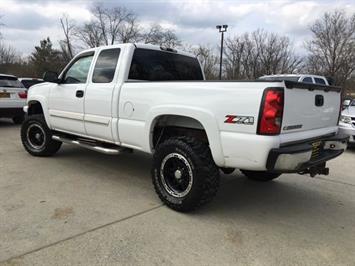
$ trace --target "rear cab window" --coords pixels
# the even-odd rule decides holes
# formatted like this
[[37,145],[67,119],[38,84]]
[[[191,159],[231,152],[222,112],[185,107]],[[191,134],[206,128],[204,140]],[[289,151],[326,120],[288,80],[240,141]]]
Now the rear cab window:
[[113,80],[115,72],[121,49],[119,48],[115,48],[113,49],[106,49],[101,51],[96,61],[96,62],[92,78],[92,82],[95,83],[111,83]]
[[128,80],[155,81],[184,80],[204,80],[201,68],[197,58],[187,56],[175,53],[148,49],[136,48],[131,63]]

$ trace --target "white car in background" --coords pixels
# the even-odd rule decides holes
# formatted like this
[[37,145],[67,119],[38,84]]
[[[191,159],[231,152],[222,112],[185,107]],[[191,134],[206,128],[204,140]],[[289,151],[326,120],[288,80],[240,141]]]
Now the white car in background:
[[339,123],[339,128],[342,133],[350,136],[349,141],[349,143],[354,144],[355,142],[355,100],[352,100],[348,107],[343,110],[341,116]]
[[24,119],[24,114],[23,107],[26,105],[27,93],[25,88],[16,76],[10,75],[0,74],[0,118],[11,118],[15,124],[20,124]]
[[327,79],[323,76],[314,75],[306,74],[281,74],[277,75],[266,75],[259,78],[259,80],[279,81],[283,81],[286,80],[290,81],[299,82],[309,83],[316,84],[325,85],[329,86],[330,85]]

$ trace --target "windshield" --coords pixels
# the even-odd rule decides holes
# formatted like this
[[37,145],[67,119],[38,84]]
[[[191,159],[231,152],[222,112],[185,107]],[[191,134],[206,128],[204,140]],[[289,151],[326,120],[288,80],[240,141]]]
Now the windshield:
[[22,84],[16,77],[12,77],[0,76],[0,87],[18,88],[24,88],[24,86]]
[[275,76],[271,77],[260,77],[259,79],[263,80],[274,81],[285,81],[283,80],[298,82],[300,78],[300,76]]

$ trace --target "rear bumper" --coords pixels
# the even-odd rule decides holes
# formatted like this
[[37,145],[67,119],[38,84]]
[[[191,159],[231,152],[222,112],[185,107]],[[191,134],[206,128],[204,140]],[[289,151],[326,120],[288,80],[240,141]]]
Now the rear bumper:
[[271,150],[268,157],[266,167],[268,171],[282,173],[295,173],[302,172],[310,168],[323,164],[327,161],[332,159],[340,155],[346,150],[348,138],[350,138],[346,135],[339,134],[334,136],[319,139],[307,142],[296,144],[274,149]]
[[22,107],[18,107],[20,108],[0,108],[0,117],[7,118],[12,118],[18,116],[23,116],[25,114]]

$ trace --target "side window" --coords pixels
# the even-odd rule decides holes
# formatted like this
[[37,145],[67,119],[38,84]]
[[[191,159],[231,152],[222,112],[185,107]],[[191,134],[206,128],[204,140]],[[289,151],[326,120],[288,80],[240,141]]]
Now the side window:
[[303,78],[302,82],[309,83],[313,83],[313,81],[311,77],[306,77],[304,78]]
[[88,55],[90,56],[86,56],[78,58],[70,67],[66,72],[63,78],[63,83],[66,84],[71,84],[86,83],[88,74],[91,64],[93,57],[93,55]]
[[326,85],[326,81],[325,83],[324,79],[320,78],[314,78],[316,84],[319,84]]
[[118,60],[120,53],[120,49],[109,49],[101,51],[96,62],[92,79],[93,84],[94,83],[109,83],[113,80]]

